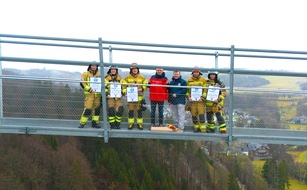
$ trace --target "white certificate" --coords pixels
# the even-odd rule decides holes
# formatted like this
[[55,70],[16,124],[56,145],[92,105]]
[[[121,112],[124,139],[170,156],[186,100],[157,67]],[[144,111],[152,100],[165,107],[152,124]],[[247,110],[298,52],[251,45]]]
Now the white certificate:
[[101,92],[101,78],[99,77],[90,77],[90,87],[96,92]]
[[199,101],[201,99],[202,93],[202,88],[194,86],[192,87],[191,88],[191,97],[192,101]]
[[219,96],[220,90],[220,88],[215,86],[210,86],[208,89],[206,100],[213,101],[217,100]]
[[127,102],[138,102],[138,87],[127,87]]
[[113,98],[120,98],[122,96],[121,91],[121,85],[118,83],[114,83],[116,84],[110,84],[110,97]]

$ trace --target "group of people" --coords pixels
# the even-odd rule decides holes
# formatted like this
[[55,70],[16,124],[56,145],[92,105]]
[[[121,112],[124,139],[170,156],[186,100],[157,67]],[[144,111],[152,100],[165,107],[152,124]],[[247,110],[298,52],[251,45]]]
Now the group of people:
[[[140,70],[136,63],[133,63],[130,68],[130,72],[124,79],[119,75],[118,68],[114,66],[110,66],[106,76],[104,77],[107,106],[108,120],[111,129],[120,129],[120,125],[124,111],[122,97],[127,98],[128,110],[128,129],[132,129],[136,126],[139,130],[143,130],[143,113],[145,101],[144,97],[144,93],[149,87],[149,96],[151,111],[151,126],[163,126],[163,116],[164,102],[167,100],[173,112],[179,132],[183,132],[184,128],[185,118],[187,108],[191,112],[194,132],[205,132],[212,133],[216,131],[214,116],[216,116],[218,124],[218,129],[220,133],[226,133],[226,123],[223,115],[223,111],[224,100],[227,94],[224,83],[218,79],[218,72],[208,72],[208,79],[203,78],[201,71],[197,69],[192,70],[191,76],[186,81],[181,77],[180,70],[173,71],[173,76],[170,82],[166,76],[162,68],[156,68],[156,73],[147,80],[140,72]],[[100,128],[99,124],[99,118],[101,106],[101,86],[96,84],[101,84],[100,80],[101,76],[98,70],[98,64],[90,64],[86,72],[82,74],[80,83],[85,92],[84,110],[81,116],[79,128],[83,128],[88,121],[90,116],[92,117],[92,128]],[[156,110],[158,107],[158,121],[156,124]],[[206,126],[206,118],[208,122]]]

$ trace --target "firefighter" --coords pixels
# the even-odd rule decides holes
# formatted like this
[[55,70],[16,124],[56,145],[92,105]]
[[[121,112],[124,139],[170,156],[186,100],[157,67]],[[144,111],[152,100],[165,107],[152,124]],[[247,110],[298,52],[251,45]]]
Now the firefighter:
[[84,72],[81,77],[81,80],[80,84],[83,89],[84,89],[85,98],[84,103],[84,109],[81,116],[79,128],[84,128],[84,127],[88,120],[90,115],[92,115],[92,127],[95,128],[100,128],[99,124],[98,126],[101,106],[101,94],[100,89],[94,89],[94,87],[91,82],[98,81],[98,76],[100,79],[101,75],[98,71],[98,64],[90,64],[88,67],[87,72]]
[[[139,68],[136,63],[132,63],[132,65],[130,68],[130,72],[131,73],[126,76],[125,81],[128,83],[127,87],[137,87],[137,100],[129,102],[128,103],[128,129],[133,129],[135,122],[135,112],[137,112],[137,116],[136,123],[139,130],[143,130],[143,115],[142,113],[143,109],[142,109],[145,103],[144,94],[144,92],[147,88],[146,84],[148,84],[148,82],[145,78],[140,72]],[[139,84],[137,85],[134,84]]]
[[122,117],[124,110],[122,102],[121,97],[125,95],[126,91],[126,87],[122,84],[126,84],[125,80],[120,76],[119,75],[117,66],[110,66],[106,76],[105,77],[106,88],[105,89],[107,100],[107,105],[108,119],[110,126],[111,129],[120,129],[120,125],[122,118]]
[[[205,114],[204,116],[205,111],[205,107],[204,103],[206,98],[207,92],[206,86],[207,87],[208,86],[207,81],[206,79],[201,76],[202,74],[200,70],[196,69],[193,69],[191,75],[192,75],[187,81],[187,86],[189,86],[192,88],[188,88],[188,92],[186,94],[187,99],[191,107],[191,111],[192,119],[194,127],[194,132],[206,132],[206,127]],[[196,88],[199,86],[201,88]],[[198,91],[198,93],[195,92]]]
[[[214,133],[216,128],[214,120],[215,115],[219,126],[219,132],[222,133],[226,133],[226,124],[225,120],[223,116],[223,111],[224,100],[227,94],[227,93],[225,89],[221,89],[220,91],[219,89],[219,94],[216,100],[207,100],[206,103],[206,112],[208,124],[208,127],[207,132],[212,133]],[[220,88],[224,88],[225,86],[223,82],[219,80],[217,71],[209,71],[208,74],[208,80],[207,80],[209,87],[212,86]]]

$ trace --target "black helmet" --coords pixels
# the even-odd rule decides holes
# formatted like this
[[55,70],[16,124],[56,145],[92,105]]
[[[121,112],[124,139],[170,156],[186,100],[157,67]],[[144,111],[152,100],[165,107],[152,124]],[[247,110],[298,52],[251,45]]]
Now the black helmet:
[[111,69],[116,69],[116,74],[118,74],[118,67],[116,66],[109,66],[109,70],[108,70],[107,74],[110,74],[111,73]]
[[99,64],[94,61],[91,65],[90,63],[87,70],[88,72],[90,70],[92,65],[96,65],[97,66],[97,70],[98,70]]
[[138,71],[137,73],[139,74],[139,68],[138,66],[137,68],[137,63],[132,63],[132,66],[130,68],[130,74],[132,74],[132,70],[135,69],[137,69]]

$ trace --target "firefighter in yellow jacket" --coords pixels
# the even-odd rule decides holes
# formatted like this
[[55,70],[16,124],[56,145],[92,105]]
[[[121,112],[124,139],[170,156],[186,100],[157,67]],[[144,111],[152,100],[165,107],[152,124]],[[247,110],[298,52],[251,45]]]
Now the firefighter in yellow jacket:
[[[147,88],[147,86],[141,84],[148,84],[148,82],[142,74],[140,74],[139,68],[136,63],[133,63],[131,67],[130,68],[130,74],[126,76],[125,81],[129,84],[126,86],[131,87],[136,87],[134,88],[129,88],[129,90],[137,89],[137,92],[138,96],[136,100],[129,100],[129,97],[127,97],[128,105],[128,111],[129,109],[128,116],[128,129],[132,129],[134,125],[135,121],[134,111],[135,112],[137,112],[137,117],[136,121],[138,129],[143,130],[143,115],[142,113],[143,109],[142,109],[144,104],[145,104],[144,96],[144,92]],[[134,84],[139,84],[137,85]]]
[[207,92],[206,86],[207,87],[208,86],[207,81],[206,79],[201,76],[202,74],[199,69],[195,69],[192,71],[192,75],[187,81],[187,86],[189,86],[188,91],[186,95],[191,108],[192,121],[194,126],[194,132],[206,132],[206,127],[205,114],[204,116],[205,111],[205,107],[204,103],[206,98]]
[[91,85],[94,82],[98,82],[101,76],[99,72],[98,71],[98,64],[90,64],[87,70],[87,72],[84,72],[81,77],[81,81],[80,84],[81,86],[84,90],[85,98],[84,105],[84,109],[81,116],[79,128],[84,128],[84,127],[88,120],[90,115],[92,115],[92,127],[95,128],[100,128],[99,124],[98,126],[101,106],[101,96],[100,89],[93,89]]
[[106,76],[105,75],[106,90],[107,104],[108,120],[110,124],[111,129],[120,129],[120,125],[122,118],[122,117],[124,110],[121,98],[126,92],[126,88],[124,84],[126,84],[126,83],[119,74],[118,72],[118,68],[114,66],[110,66]]
[[209,90],[210,90],[210,86],[218,88],[215,90],[219,90],[219,94],[216,100],[206,100],[206,112],[208,124],[208,127],[207,132],[212,133],[214,133],[216,128],[214,120],[215,115],[219,126],[219,132],[222,133],[226,133],[226,124],[225,120],[223,116],[223,110],[224,100],[227,94],[226,90],[225,89],[221,89],[219,88],[224,88],[225,86],[223,82],[219,80],[218,76],[218,72],[214,71],[209,71],[208,74],[208,79],[207,81],[209,86]]

